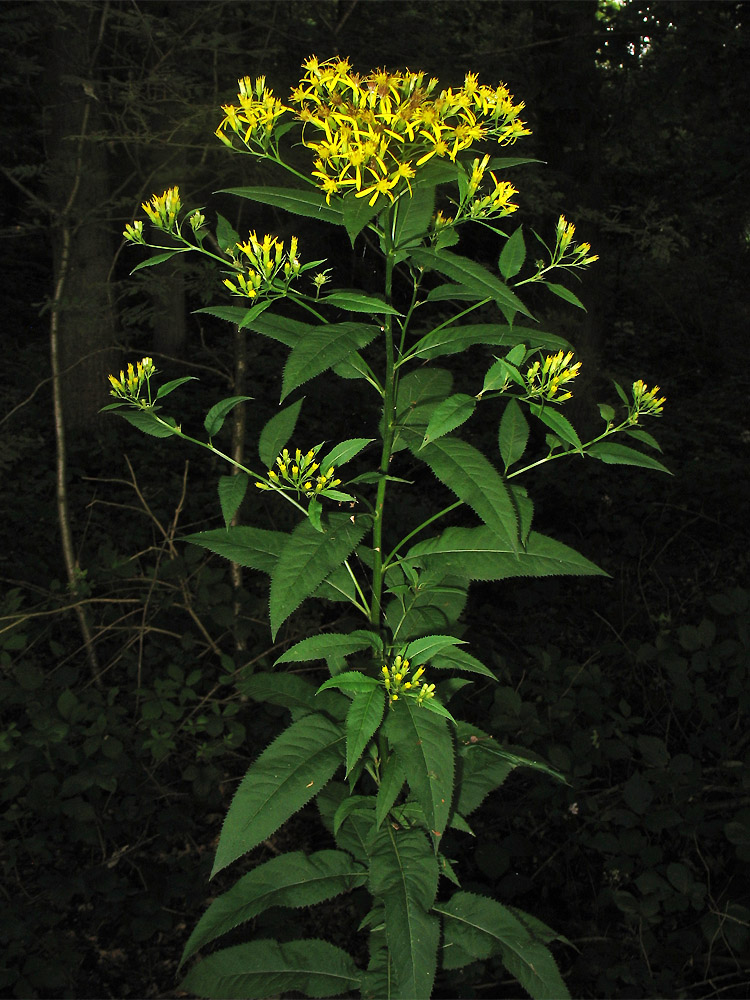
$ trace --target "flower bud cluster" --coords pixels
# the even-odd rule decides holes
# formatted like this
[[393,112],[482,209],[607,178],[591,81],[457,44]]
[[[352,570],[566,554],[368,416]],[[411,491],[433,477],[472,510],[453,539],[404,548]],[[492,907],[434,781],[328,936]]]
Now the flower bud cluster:
[[119,379],[110,374],[108,378],[112,388],[109,394],[121,399],[136,403],[141,406],[150,405],[150,399],[142,400],[140,396],[141,390],[145,384],[148,390],[148,381],[157,371],[150,357],[145,357],[134,366],[131,362],[127,367],[127,374],[121,370]]
[[654,386],[650,391],[644,382],[639,379],[633,383],[632,389],[633,399],[633,404],[630,408],[629,417],[629,422],[633,424],[637,423],[639,415],[647,415],[660,416],[663,410],[663,405],[666,401],[666,397],[657,398],[657,394],[661,391],[659,386]]
[[257,481],[255,486],[263,490],[294,491],[299,495],[311,497],[322,494],[327,495],[326,491],[335,489],[342,481],[334,477],[335,471],[333,465],[323,472],[319,472],[320,466],[315,458],[322,445],[321,443],[303,454],[298,447],[292,455],[286,447],[276,459],[277,469],[269,469],[267,475],[268,481]]
[[409,660],[397,655],[390,666],[384,664],[381,669],[383,676],[383,681],[389,700],[389,705],[398,700],[401,695],[410,696],[416,699],[418,705],[422,705],[425,701],[433,697],[435,692],[435,685],[427,683],[421,680],[425,667],[421,666],[410,676],[410,665]]
[[298,237],[292,237],[286,252],[284,242],[271,234],[266,234],[260,241],[254,231],[249,233],[248,240],[228,250],[238,268],[243,268],[238,273],[224,280],[224,284],[232,294],[253,299],[263,292],[285,292],[292,280],[296,278],[303,269],[298,257]]
[[529,397],[543,399],[548,401],[561,402],[573,396],[569,390],[557,396],[558,389],[563,385],[572,381],[579,373],[581,366],[580,362],[571,365],[573,353],[560,351],[555,355],[548,355],[543,362],[535,361],[528,369],[524,377],[527,385],[527,390]]

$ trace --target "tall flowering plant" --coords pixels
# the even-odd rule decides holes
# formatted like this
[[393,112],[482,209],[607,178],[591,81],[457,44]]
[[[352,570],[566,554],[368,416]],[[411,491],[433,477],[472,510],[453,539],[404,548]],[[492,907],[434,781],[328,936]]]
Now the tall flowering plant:
[[[315,797],[330,843],[320,851],[282,853],[254,867],[208,907],[185,945],[183,961],[271,907],[307,908],[343,893],[369,894],[360,929],[369,938],[369,960],[364,966],[336,944],[317,939],[257,937],[212,951],[188,972],[182,988],[204,996],[260,997],[291,990],[311,996],[430,997],[437,972],[496,957],[534,998],[568,995],[548,945],[559,936],[533,916],[462,887],[446,844],[445,831],[471,837],[470,816],[516,767],[532,768],[557,781],[565,776],[502,745],[502,736],[454,718],[448,704],[464,684],[495,681],[492,671],[467,648],[461,618],[471,581],[602,572],[576,551],[532,529],[533,507],[521,479],[537,466],[566,456],[666,470],[651,453],[659,446],[640,423],[661,413],[664,399],[638,380],[629,394],[615,384],[622,411],[601,403],[602,433],[584,443],[562,410],[581,367],[565,340],[538,329],[516,289],[534,281],[574,306],[582,304],[568,287],[548,279],[586,268],[597,259],[564,217],[528,265],[523,229],[508,227],[518,191],[505,174],[529,161],[492,154],[529,133],[507,88],[482,86],[472,73],[456,91],[414,72],[355,73],[347,60],[310,58],[286,104],[260,78],[240,80],[237,104],[225,105],[216,136],[234,151],[271,161],[294,178],[291,187],[237,187],[232,194],[341,229],[352,243],[365,239],[383,256],[381,294],[333,286],[332,268],[306,257],[297,238],[235,233],[221,216],[212,241],[201,209],[184,209],[176,187],[142,205],[157,236],[147,236],[141,220],[126,227],[125,239],[159,251],[138,267],[150,266],[179,253],[198,252],[218,263],[230,302],[207,310],[253,334],[282,342],[289,350],[280,385],[281,410],[266,424],[258,442],[259,465],[243,465],[219,450],[215,440],[239,396],[216,402],[205,418],[206,440],[191,435],[163,410],[163,399],[188,379],[156,384],[156,368],[148,357],[110,379],[118,413],[151,436],[186,438],[236,467],[219,481],[219,499],[226,526],[185,539],[270,577],[269,616],[273,637],[306,599],[349,604],[357,619],[349,631],[309,635],[287,648],[274,665],[309,664],[321,671],[317,681],[279,669],[253,675],[243,688],[253,699],[287,706],[291,724],[251,765],[228,810],[216,851],[213,875],[260,845],[300,808]],[[368,437],[343,437],[312,445],[304,429],[299,388],[321,375],[360,381],[381,412]],[[270,501],[290,504],[297,522],[290,532],[230,524],[252,483]],[[403,499],[418,488],[403,473],[421,465],[456,498],[444,506],[420,492],[414,524],[402,523]],[[487,267],[457,251],[461,230],[472,224],[487,228],[499,245],[497,267]],[[497,448],[488,456],[461,435],[478,412],[498,425]],[[450,359],[480,344],[472,392],[454,391]],[[301,144],[310,157],[306,170],[289,153]],[[545,444],[531,444],[532,422],[542,424]]]

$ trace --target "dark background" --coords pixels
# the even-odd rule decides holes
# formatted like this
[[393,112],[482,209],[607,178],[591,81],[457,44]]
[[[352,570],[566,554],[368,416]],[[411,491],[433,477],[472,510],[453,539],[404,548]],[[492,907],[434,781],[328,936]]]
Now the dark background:
[[[614,401],[611,380],[658,382],[667,397],[664,418],[651,423],[674,477],[594,463],[549,469],[529,483],[541,530],[573,545],[611,574],[606,581],[552,580],[474,588],[465,619],[472,650],[498,673],[498,686],[474,686],[459,708],[504,740],[533,749],[571,776],[569,788],[517,772],[473,820],[475,841],[459,840],[464,888],[491,892],[540,916],[573,942],[555,953],[575,997],[746,997],[750,989],[747,546],[749,170],[750,11],[745,3],[465,2],[231,0],[227,2],[4,3],[0,8],[3,364],[0,368],[0,713],[0,865],[0,990],[10,996],[174,996],[178,953],[211,892],[206,879],[220,822],[238,777],[283,721],[284,710],[253,705],[242,695],[242,678],[272,662],[263,580],[233,577],[226,564],[176,541],[181,534],[220,523],[214,483],[221,470],[177,442],[148,439],[98,409],[109,401],[106,374],[148,353],[167,376],[201,375],[178,405],[194,427],[214,400],[237,392],[237,344],[228,326],[194,310],[217,300],[215,275],[192,263],[128,275],[140,252],[122,246],[120,232],[150,194],[179,183],[184,202],[222,211],[237,228],[299,234],[304,258],[327,256],[361,286],[373,280],[366,257],[350,258],[337,236],[211,192],[245,183],[284,183],[266,167],[227,152],[212,134],[240,76],[262,74],[283,98],[308,54],[349,56],[359,71],[383,65],[424,70],[457,87],[468,70],[510,87],[534,133],[512,151],[545,161],[511,177],[520,190],[518,221],[548,233],[562,212],[601,257],[575,289],[587,313],[538,295],[528,299],[540,325],[573,341],[587,373],[569,411],[584,431],[598,427],[597,402]],[[251,338],[245,345],[248,443],[275,410],[283,352]],[[50,336],[59,339],[69,520],[79,572],[71,586],[61,554],[55,480],[59,459],[50,386]],[[361,957],[356,898],[308,914],[301,934],[327,936]],[[437,982],[436,996],[515,996],[501,967],[482,963]],[[267,849],[323,847],[326,835],[310,808]],[[346,397],[305,411],[311,440],[326,436],[332,414],[352,421]],[[305,606],[280,637],[283,644],[332,622],[322,610]],[[490,354],[462,358],[464,376],[484,370]],[[285,933],[284,918],[269,915],[257,933]],[[497,249],[479,239],[471,248],[490,263]],[[90,632],[88,653],[81,636],[81,613]]]

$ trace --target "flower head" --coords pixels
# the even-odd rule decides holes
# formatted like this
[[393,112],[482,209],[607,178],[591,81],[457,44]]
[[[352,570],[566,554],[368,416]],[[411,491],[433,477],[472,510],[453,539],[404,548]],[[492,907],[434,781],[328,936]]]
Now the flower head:
[[581,362],[572,363],[573,353],[560,351],[555,355],[547,355],[543,362],[535,361],[528,369],[524,377],[529,397],[559,403],[571,398],[572,394],[569,390],[558,395],[559,388],[571,382],[580,373]]

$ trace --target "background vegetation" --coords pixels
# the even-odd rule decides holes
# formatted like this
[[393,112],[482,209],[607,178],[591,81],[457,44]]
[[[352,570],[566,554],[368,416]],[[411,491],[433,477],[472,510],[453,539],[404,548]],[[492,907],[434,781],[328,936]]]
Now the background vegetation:
[[[252,394],[245,433],[250,443],[277,403],[277,388],[266,380],[269,345],[236,342],[225,326],[193,311],[214,297],[209,277],[195,268],[127,276],[136,259],[121,252],[119,234],[145,197],[177,182],[186,201],[206,204],[216,188],[270,181],[263,169],[226,153],[213,136],[219,104],[235,95],[238,76],[264,74],[282,94],[309,53],[349,55],[356,66],[410,66],[459,84],[467,69],[525,99],[533,135],[519,152],[546,162],[524,174],[520,220],[533,227],[564,213],[601,256],[579,291],[589,310],[583,319],[539,301],[536,315],[576,344],[589,380],[576,394],[576,421],[598,423],[596,403],[609,397],[607,380],[641,377],[664,388],[669,401],[657,434],[675,478],[594,465],[551,468],[535,484],[539,524],[608,570],[610,580],[525,581],[475,589],[466,615],[467,637],[497,672],[499,685],[472,689],[472,703],[498,738],[530,748],[570,775],[568,789],[518,772],[476,817],[463,888],[491,892],[534,913],[567,935],[575,947],[556,953],[574,996],[745,997],[750,984],[750,790],[747,475],[747,276],[750,227],[747,5],[742,3],[444,2],[345,0],[166,3],[9,3],[2,6],[2,211],[3,403],[0,415],[0,768],[0,871],[0,990],[10,996],[173,996],[178,954],[206,901],[206,880],[222,816],[247,763],[279,728],[285,709],[249,700],[250,676],[301,635],[336,623],[296,615],[272,646],[263,620],[267,597],[261,581],[178,541],[182,534],[220,524],[214,474],[174,441],[165,448],[97,412],[107,398],[106,373],[146,353],[171,377],[201,373],[195,418],[219,392]],[[436,989],[436,996],[513,996],[497,967],[479,963]],[[311,911],[310,932],[349,942],[358,900]],[[304,810],[286,833],[298,848],[318,849]],[[229,221],[264,232],[290,225],[269,212]],[[358,424],[358,400],[341,395],[337,404]],[[356,283],[366,287],[369,261],[358,256]],[[62,377],[52,393],[50,346]],[[69,527],[70,552],[60,546],[61,522]],[[336,267],[340,247],[320,246]],[[272,839],[266,858],[287,846]]]

